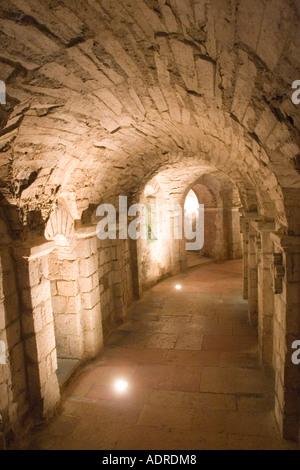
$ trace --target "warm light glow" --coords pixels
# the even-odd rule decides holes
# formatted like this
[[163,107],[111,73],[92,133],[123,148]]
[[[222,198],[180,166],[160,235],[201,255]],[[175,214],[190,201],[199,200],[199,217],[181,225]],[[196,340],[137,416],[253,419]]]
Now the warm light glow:
[[114,385],[115,390],[119,393],[122,393],[126,391],[128,387],[128,382],[122,379],[120,379],[116,381]]
[[197,211],[199,207],[199,204],[198,199],[194,191],[192,190],[190,190],[187,195],[185,200],[184,209],[186,214],[192,214],[192,213]]
[[179,284],[178,284],[174,287],[178,290],[180,290],[182,286]]

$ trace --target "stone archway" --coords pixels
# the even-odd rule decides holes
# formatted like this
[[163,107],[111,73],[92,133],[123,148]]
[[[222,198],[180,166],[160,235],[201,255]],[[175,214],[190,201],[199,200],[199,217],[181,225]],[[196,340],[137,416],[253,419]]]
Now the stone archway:
[[[221,171],[238,187],[243,209],[241,213],[244,255],[244,294],[249,303],[249,320],[258,326],[263,361],[273,365],[276,377],[276,414],[283,436],[296,438],[299,425],[298,397],[300,388],[299,371],[291,362],[291,342],[300,336],[299,309],[299,244],[300,228],[299,205],[300,184],[299,173],[300,130],[299,109],[291,99],[291,85],[299,76],[299,2],[295,0],[257,1],[249,0],[133,0],[129,2],[56,0],[52,2],[12,0],[3,3],[0,15],[0,79],[6,81],[6,105],[0,108],[1,191],[17,210],[11,220],[16,237],[13,241],[18,270],[26,273],[15,282],[29,332],[25,335],[26,361],[30,392],[45,416],[51,414],[57,402],[56,365],[50,289],[47,259],[55,253],[60,279],[53,279],[56,302],[62,304],[65,316],[68,302],[63,294],[70,287],[71,298],[80,298],[76,310],[78,333],[83,329],[78,348],[86,358],[94,357],[101,348],[103,323],[111,329],[115,321],[124,319],[132,296],[131,280],[138,277],[136,247],[125,241],[99,244],[93,226],[87,226],[84,214],[103,202],[116,202],[120,193],[137,200],[147,182],[156,177],[161,187],[166,184],[171,199],[177,201],[182,192],[206,172]],[[160,271],[178,273],[185,265],[183,245],[174,241]],[[76,225],[63,207],[51,213],[63,194],[74,202]],[[76,279],[67,276],[67,265],[72,265],[79,280],[74,290]],[[171,169],[175,177],[169,187],[164,173]],[[48,245],[42,236],[48,218],[52,219],[47,229]],[[226,214],[235,220],[240,216],[237,211]],[[226,255],[235,254],[234,249],[228,249]],[[11,279],[8,268],[4,279]]]

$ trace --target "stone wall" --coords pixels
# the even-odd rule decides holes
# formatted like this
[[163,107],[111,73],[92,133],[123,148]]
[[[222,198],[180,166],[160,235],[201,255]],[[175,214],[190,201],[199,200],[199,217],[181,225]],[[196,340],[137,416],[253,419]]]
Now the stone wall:
[[[82,339],[81,316],[80,291],[78,283],[79,279],[79,272],[78,261],[76,257],[76,252],[72,255],[67,248],[63,249],[54,249],[49,256],[49,277],[51,281],[52,306],[53,312],[57,354],[61,358],[75,358],[79,359],[82,357],[83,347]],[[80,289],[84,289],[84,284]]]
[[299,237],[286,236],[276,230],[276,226],[273,221],[261,219],[255,212],[243,212],[242,225],[244,249],[244,268],[245,288],[244,293],[248,300],[249,319],[252,324],[257,325],[258,333],[260,358],[263,366],[273,370],[275,382],[275,413],[282,435],[287,439],[298,440],[299,420],[300,370],[298,365],[292,362],[293,351],[292,347],[293,341],[298,340],[300,335],[299,301],[300,302],[299,278],[300,260],[300,242]]
[[100,296],[99,275],[98,240],[96,235],[94,226],[82,227],[76,231],[76,251],[79,264],[79,279],[78,284],[80,289],[81,307],[81,322],[83,334],[83,354],[84,358],[95,357],[101,350],[103,346],[103,332],[101,308]]
[[281,430],[285,438],[298,440],[300,408],[299,406],[300,386],[300,372],[299,365],[293,364],[292,359],[293,350],[292,343],[300,338],[300,313],[299,309],[300,299],[300,291],[299,287],[300,279],[300,237],[285,237],[277,233],[271,235],[274,246],[274,250],[273,269],[275,298],[274,301],[274,324],[273,347],[273,365],[275,372],[275,414]]
[[99,240],[98,252],[99,264],[99,272],[100,294],[102,316],[104,335],[106,336],[116,324],[120,323],[126,316],[129,306],[133,299],[133,290],[132,271],[130,259],[130,244],[129,240]]
[[28,383],[28,390],[31,414],[36,420],[48,418],[52,416],[59,402],[60,396],[56,373],[57,367],[57,359],[51,293],[48,265],[48,257],[55,245],[51,242],[45,242],[45,239],[36,239],[28,243],[22,244],[14,248],[18,277],[18,285],[20,296],[20,304],[22,331],[26,358],[25,367]]
[[148,240],[140,240],[138,247],[140,255],[140,279],[141,289],[145,290],[171,273],[171,265],[170,244],[162,240],[156,240],[152,241]]
[[239,211],[237,207],[233,207],[231,210],[231,218],[232,222],[231,227],[232,232],[231,233],[231,245],[229,258],[232,259],[237,259],[242,258],[243,254],[242,239],[241,234],[240,219],[240,215]]
[[20,318],[18,291],[16,275],[16,268],[13,255],[11,241],[7,233],[7,229],[1,213],[0,226],[0,236],[1,240],[0,253],[0,340],[3,346],[0,366],[0,449],[8,448],[20,445],[23,435],[28,429],[30,424],[26,369],[25,365],[25,361],[28,357],[24,350],[24,345],[22,339],[22,328]]
[[113,268],[112,275],[112,296],[114,300],[115,314],[115,318],[117,322],[124,321],[128,312],[128,309],[134,298],[133,287],[133,273],[131,261],[131,244],[129,239],[124,240],[117,240],[113,242],[112,251],[112,264]]
[[108,333],[111,329],[115,323],[115,309],[112,290],[113,288],[113,271],[112,248],[112,240],[104,240],[102,241],[98,240],[98,251],[99,269],[97,279],[99,283],[100,293],[100,298],[102,318],[104,333]]

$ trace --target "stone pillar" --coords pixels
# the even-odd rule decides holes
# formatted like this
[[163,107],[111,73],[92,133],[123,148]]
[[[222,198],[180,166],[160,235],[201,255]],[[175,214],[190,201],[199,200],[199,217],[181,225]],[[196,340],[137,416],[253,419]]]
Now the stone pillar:
[[223,219],[222,224],[223,232],[224,254],[224,259],[232,259],[232,213],[231,209],[232,199],[232,191],[229,189],[223,189],[220,193],[222,199],[223,205]]
[[[170,272],[173,276],[181,272],[181,269],[184,270],[187,264],[185,247],[183,213],[181,215],[176,208],[176,204],[174,207],[171,205],[169,206],[170,228]],[[175,239],[176,227],[174,225],[178,223],[178,217],[182,217],[182,239]]]
[[[123,260],[125,252],[125,240],[119,240],[117,234],[117,239],[112,241],[113,250],[112,251],[113,270],[112,273],[112,286],[113,298],[115,310],[115,318],[118,323],[123,321],[126,317],[127,311],[127,307],[125,301],[126,280],[125,273],[123,268],[124,262]],[[139,298],[139,291],[137,294],[137,298]],[[139,284],[137,279],[134,281]],[[134,239],[132,242],[136,242]]]
[[231,210],[232,230],[232,246],[231,244],[232,259],[238,259],[242,258],[243,254],[243,249],[241,232],[240,221],[240,216],[238,207],[232,206],[230,210]]
[[61,252],[56,248],[49,258],[49,268],[52,296],[52,305],[54,318],[55,334],[58,358],[67,358],[82,359],[83,350],[81,324],[81,306],[78,282],[79,278],[78,271],[78,263],[76,251],[71,252],[61,250]]
[[256,249],[257,251],[256,242],[256,237],[257,233],[250,220],[249,227],[249,231],[248,254],[248,312],[249,322],[251,326],[257,326],[258,322],[258,279],[257,264]]
[[77,254],[79,262],[79,286],[81,297],[81,313],[83,336],[83,358],[89,358],[95,357],[101,350],[103,346],[103,335],[99,283],[97,243],[96,226],[79,227],[75,233]]
[[300,392],[300,365],[293,364],[292,359],[293,350],[292,345],[295,340],[300,340],[300,312],[299,308],[300,300],[300,237],[287,236],[277,233],[272,233],[271,238],[274,243],[275,249],[273,264],[272,266],[275,298],[274,301],[274,330],[273,353],[273,363],[275,371],[275,413],[283,438],[297,440],[298,436],[299,416],[298,399]]
[[243,297],[246,301],[248,298],[248,254],[249,232],[249,224],[246,219],[243,215],[241,215],[240,222],[241,231],[243,240],[242,242],[243,244]]
[[[169,202],[169,206],[168,211],[170,223],[170,275],[176,275],[186,270],[187,268],[187,254],[186,245],[190,243],[194,243],[195,240],[189,240],[185,238],[186,229],[185,224],[185,218],[184,207],[180,203],[175,200]],[[195,250],[194,253],[199,253],[199,250]]]
[[274,304],[273,281],[270,269],[272,262],[273,244],[269,233],[274,230],[275,226],[273,222],[258,221],[252,223],[255,227],[257,231],[257,241],[256,245],[257,251],[258,279],[258,333],[260,358],[262,363],[270,365],[272,364],[273,343],[273,320]]
[[130,238],[129,241],[131,261],[131,273],[133,285],[133,291],[134,297],[137,301],[141,298],[142,294],[142,286],[140,280],[139,259],[141,251],[141,241],[139,240],[134,240]]
[[16,259],[21,302],[21,322],[24,341],[29,397],[33,416],[37,419],[47,418],[52,415],[60,399],[60,392],[56,374],[57,364],[57,359],[52,308],[50,283],[48,275],[48,256],[54,247],[54,242],[45,242],[44,238],[31,245],[21,245],[15,248],[14,253]]

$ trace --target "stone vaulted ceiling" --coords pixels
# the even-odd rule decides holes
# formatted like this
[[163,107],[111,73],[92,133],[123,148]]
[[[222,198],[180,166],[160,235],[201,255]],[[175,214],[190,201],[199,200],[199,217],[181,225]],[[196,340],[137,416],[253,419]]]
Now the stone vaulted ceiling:
[[239,187],[246,209],[248,193],[251,201],[257,197],[260,212],[268,217],[275,217],[283,228],[300,233],[299,221],[291,216],[292,207],[299,205],[300,176],[298,171],[300,114],[299,109],[291,100],[291,83],[300,77],[300,0],[1,0],[0,23],[0,79],[7,83],[7,105],[1,109],[0,122],[1,188],[6,202],[19,208],[24,224],[29,211],[40,211],[42,219],[47,219],[57,199],[61,196],[67,201],[74,218],[80,218],[83,211],[101,201],[108,202],[120,194],[135,195],[156,173],[174,167],[174,178],[183,173],[195,174],[195,180],[206,171],[223,171]]

